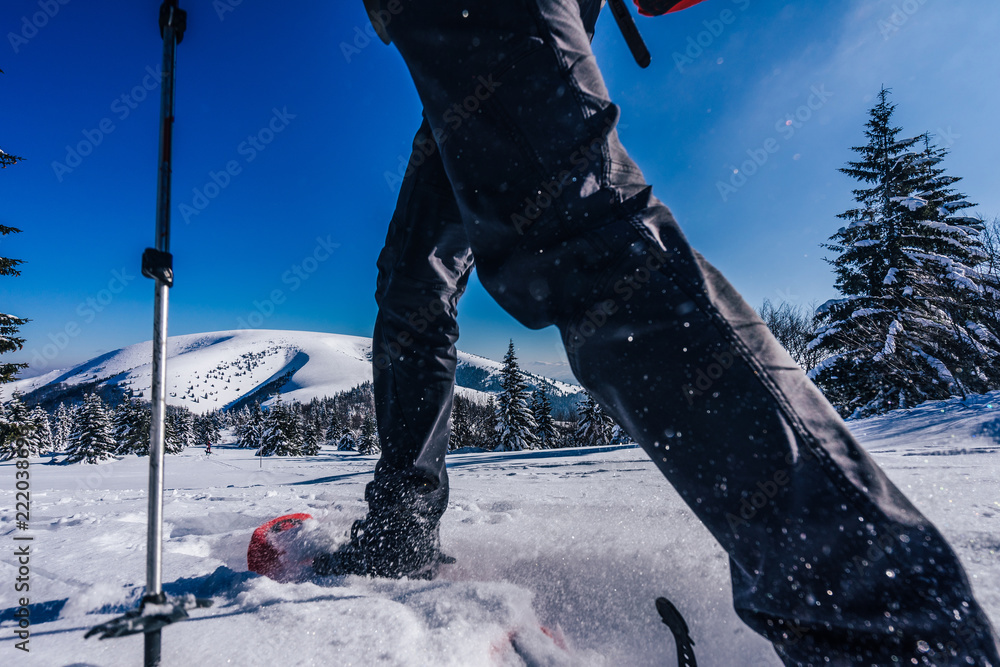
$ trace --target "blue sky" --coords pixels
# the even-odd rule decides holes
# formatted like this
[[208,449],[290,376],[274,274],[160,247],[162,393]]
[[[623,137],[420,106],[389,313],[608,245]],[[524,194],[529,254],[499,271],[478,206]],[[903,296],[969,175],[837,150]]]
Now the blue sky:
[[[753,306],[770,297],[804,305],[836,296],[821,244],[840,226],[835,216],[850,206],[852,181],[836,171],[853,155],[875,95],[883,84],[893,89],[898,122],[909,136],[931,131],[952,151],[945,165],[987,219],[1000,214],[996,166],[1000,5],[979,0],[884,0],[789,3],[763,0],[709,0],[680,14],[637,21],[655,60],[645,72],[634,65],[607,9],[593,44],[615,102],[624,108],[620,134],[657,193],[674,211],[693,244],[724,272]],[[178,52],[173,237],[177,283],[171,294],[171,335],[252,327],[370,335],[374,316],[374,266],[396,198],[388,178],[405,158],[421,108],[398,53],[363,34],[367,24],[361,1],[291,3],[183,0],[191,26]],[[94,355],[151,338],[152,283],[138,275],[139,257],[154,235],[160,44],[156,22],[158,0],[4,0],[1,10],[0,147],[29,159],[0,173],[0,222],[25,232],[2,240],[0,254],[25,260],[22,277],[0,279],[0,310],[30,318],[25,349],[4,359],[35,362],[36,372],[71,366]],[[512,336],[522,359],[557,362],[562,358],[555,331],[529,332],[510,319],[475,282],[461,304],[462,350],[500,359]]]

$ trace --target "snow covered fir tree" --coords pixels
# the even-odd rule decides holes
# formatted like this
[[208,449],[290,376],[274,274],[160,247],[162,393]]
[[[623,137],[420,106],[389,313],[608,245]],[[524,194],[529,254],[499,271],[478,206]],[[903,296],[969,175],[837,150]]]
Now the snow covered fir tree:
[[194,446],[204,448],[217,443],[221,440],[220,419],[217,414],[213,413],[205,415],[196,415],[193,420],[194,424]]
[[858,418],[935,399],[996,389],[1000,375],[1000,329],[993,315],[1000,292],[996,277],[979,269],[986,259],[981,240],[983,221],[961,214],[973,205],[951,186],[961,179],[947,175],[940,165],[947,152],[934,146],[927,134],[900,140],[901,129],[893,125],[894,104],[889,101],[889,91],[883,88],[866,126],[867,144],[852,149],[861,157],[840,170],[861,183],[854,193],[857,206],[838,216],[849,223],[836,232],[825,247],[838,255],[829,261],[836,271],[836,287],[844,297],[828,301],[817,311],[817,332],[811,346],[825,357],[810,374],[843,416]]
[[[25,340],[17,335],[19,328],[29,321],[13,315],[0,312],[0,354],[21,350]],[[16,378],[17,373],[28,366],[23,363],[0,363],[0,384],[11,382]],[[22,264],[22,260],[4,257],[0,257],[0,276],[20,276],[20,271],[17,267]],[[6,168],[24,159],[7,153],[0,149],[0,168]],[[0,224],[0,237],[5,237],[14,233],[20,233],[20,229]]]
[[[0,406],[0,461],[16,457],[20,448],[29,447],[30,455],[37,455],[38,439],[43,436],[35,432],[38,426],[37,420],[33,420],[26,407],[20,401],[16,395],[11,402],[19,405],[6,407]],[[5,313],[0,313],[0,354],[18,351],[23,348],[25,340],[18,335],[20,327],[27,323],[27,319]],[[26,363],[1,362],[0,367],[0,385],[14,381],[21,370],[28,368]],[[22,260],[0,256],[0,276],[19,276]],[[0,148],[0,168],[5,168],[20,162],[22,158],[8,154]],[[0,224],[0,237],[4,237],[22,230]]]
[[[27,319],[4,313],[0,313],[0,354],[22,350],[24,339],[17,335],[20,327],[27,323]],[[17,374],[28,366],[24,363],[7,363],[0,363],[0,384],[8,383],[16,379]],[[0,276],[20,276],[18,266],[22,264],[22,260],[5,257],[0,257]],[[20,232],[21,230],[0,224],[0,237],[5,237],[11,234]],[[0,150],[0,158],[6,155]]]
[[116,454],[134,454],[147,457],[149,453],[151,422],[152,416],[151,405],[128,397],[115,409],[113,419],[113,427],[115,438],[117,443]]
[[65,403],[60,403],[53,414],[53,453],[58,454],[64,452],[68,446],[70,436],[73,430],[74,410],[67,407]]
[[529,392],[517,362],[513,341],[511,339],[507,352],[504,357],[500,380],[501,391],[496,398],[496,434],[497,442],[495,451],[515,451],[538,448],[538,440],[536,436],[536,424],[529,405]]
[[195,439],[193,414],[187,408],[167,405],[164,441],[164,453],[169,454],[178,454],[188,447],[194,445]]
[[553,416],[551,402],[544,382],[540,382],[538,387],[531,395],[531,410],[536,426],[536,436],[539,447],[544,448],[552,448],[557,446],[559,435]]
[[117,447],[114,437],[112,421],[106,405],[97,393],[87,393],[76,415],[74,429],[70,436],[64,462],[69,463],[82,462],[92,464],[115,458],[114,453]]
[[31,411],[29,417],[29,421],[31,425],[30,429],[25,438],[28,449],[33,457],[54,451],[54,438],[51,424],[48,413],[39,406],[35,406]]
[[575,437],[579,446],[603,446],[611,443],[616,425],[613,420],[601,407],[589,392],[585,392],[585,398],[578,408],[579,418]]
[[261,432],[258,444],[257,456],[300,456],[303,452],[303,435],[294,406],[288,405],[277,400],[267,411],[261,425]]
[[482,402],[457,394],[454,398],[454,402],[451,419],[451,428],[449,444],[449,452],[464,448],[473,448],[485,450],[491,450],[495,447],[496,439],[496,407],[492,399]]
[[357,439],[352,431],[345,431],[336,442],[337,442],[337,451],[358,451]]
[[0,168],[5,168],[13,165],[23,160],[23,158],[13,155],[7,153],[0,149]]
[[449,451],[454,451],[469,446],[473,436],[473,425],[471,417],[469,413],[469,401],[458,395],[455,395],[451,416],[451,426],[449,434]]
[[7,403],[0,403],[0,462],[16,458],[22,450],[27,452],[27,456],[36,456],[41,452],[36,445],[37,439],[34,432],[38,426],[31,411],[23,402],[20,395],[15,393]]
[[258,448],[263,430],[264,414],[259,403],[254,403],[239,409],[233,417],[234,431],[239,447],[244,448]]
[[357,450],[359,454],[366,455],[372,455],[380,453],[381,449],[379,443],[376,420],[374,412],[365,415],[360,435],[357,441]]

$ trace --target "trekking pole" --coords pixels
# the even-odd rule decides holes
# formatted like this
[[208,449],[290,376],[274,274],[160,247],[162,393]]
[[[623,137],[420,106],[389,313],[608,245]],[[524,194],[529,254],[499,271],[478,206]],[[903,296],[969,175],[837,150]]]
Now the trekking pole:
[[172,256],[169,251],[172,139],[176,46],[182,41],[186,25],[186,12],[178,8],[178,0],[165,0],[160,8],[159,25],[164,45],[162,74],[155,248],[146,248],[142,258],[142,275],[155,280],[152,376],[152,413],[150,437],[150,461],[147,527],[147,569],[146,590],[139,609],[91,629],[84,637],[97,634],[103,639],[141,633],[145,636],[144,661],[145,667],[158,667],[161,657],[161,630],[163,626],[188,618],[187,609],[210,606],[212,601],[189,597],[176,601],[168,600],[162,589],[162,519],[164,474],[163,470],[166,412],[166,364],[168,292],[173,283]]

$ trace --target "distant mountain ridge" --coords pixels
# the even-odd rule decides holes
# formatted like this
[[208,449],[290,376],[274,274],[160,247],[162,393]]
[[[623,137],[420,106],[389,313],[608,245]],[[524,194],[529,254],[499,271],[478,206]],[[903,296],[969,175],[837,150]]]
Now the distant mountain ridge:
[[[168,403],[202,413],[217,409],[233,409],[252,401],[266,401],[272,394],[281,392],[282,400],[305,402],[346,391],[372,379],[372,342],[369,338],[328,333],[270,330],[238,330],[176,336],[168,338],[167,383]],[[85,393],[96,391],[112,401],[131,391],[136,396],[149,401],[151,374],[151,340],[101,355],[68,370],[59,370],[9,384],[0,389],[4,398],[19,390],[27,402],[51,410],[62,402],[78,402]],[[482,400],[499,391],[499,362],[459,351],[456,378],[459,393]],[[536,386],[545,382],[555,410],[573,409],[582,391],[581,387],[526,372],[529,385]]]

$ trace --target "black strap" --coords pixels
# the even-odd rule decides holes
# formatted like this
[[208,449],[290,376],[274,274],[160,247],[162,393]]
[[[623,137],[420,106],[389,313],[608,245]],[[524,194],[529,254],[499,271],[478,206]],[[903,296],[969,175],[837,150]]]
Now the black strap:
[[665,598],[661,597],[656,600],[656,607],[663,621],[671,631],[674,637],[677,651],[677,662],[679,667],[698,667],[693,648],[694,643],[690,636],[687,624],[675,606]]
[[624,0],[609,0],[612,13],[637,64],[642,68],[647,68],[651,62],[651,55],[640,33]]

